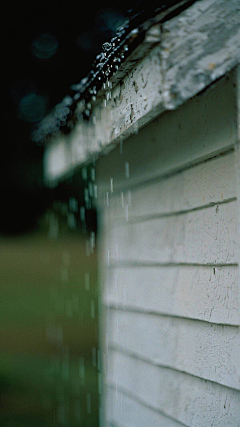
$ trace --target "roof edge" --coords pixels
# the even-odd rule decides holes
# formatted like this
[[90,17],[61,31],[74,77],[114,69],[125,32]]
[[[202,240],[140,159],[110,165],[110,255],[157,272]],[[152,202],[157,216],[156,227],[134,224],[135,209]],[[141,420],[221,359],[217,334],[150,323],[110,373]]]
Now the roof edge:
[[78,106],[80,113],[74,127],[68,136],[59,132],[46,147],[45,154],[45,169],[47,182],[53,184],[79,166],[87,163],[100,154],[104,154],[112,149],[123,140],[163,112],[177,108],[190,98],[200,92],[227,73],[240,63],[240,0],[233,0],[229,2],[222,0],[199,0],[178,15],[160,25],[155,23],[145,32],[143,40],[134,51],[136,58],[129,56],[129,69],[125,60],[125,74],[111,89],[111,79],[101,95],[102,102],[93,103],[89,120],[85,120],[81,110],[81,102]]

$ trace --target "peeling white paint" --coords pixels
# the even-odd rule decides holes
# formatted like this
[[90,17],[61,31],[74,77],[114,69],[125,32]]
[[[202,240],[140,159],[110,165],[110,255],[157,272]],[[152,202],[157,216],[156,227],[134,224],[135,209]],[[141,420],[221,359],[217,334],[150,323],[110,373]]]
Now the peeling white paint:
[[[222,0],[200,0],[179,15],[161,26],[161,40],[142,60],[139,52],[139,61],[126,77],[112,90],[111,99],[105,102],[105,108],[102,102],[96,102],[92,109],[92,117],[88,123],[80,117],[78,123],[68,136],[61,136],[58,142],[58,137],[54,139],[54,151],[50,140],[45,153],[45,173],[47,182],[59,179],[75,167],[91,160],[93,155],[110,152],[121,139],[125,139],[136,130],[135,123],[139,129],[166,110],[174,109],[235,67],[240,61],[240,0],[233,0],[229,2]],[[58,144],[66,144],[66,151],[70,152],[71,161],[63,156],[61,160],[53,158]],[[58,168],[53,165],[57,162],[66,165]],[[146,53],[145,46],[141,51]]]

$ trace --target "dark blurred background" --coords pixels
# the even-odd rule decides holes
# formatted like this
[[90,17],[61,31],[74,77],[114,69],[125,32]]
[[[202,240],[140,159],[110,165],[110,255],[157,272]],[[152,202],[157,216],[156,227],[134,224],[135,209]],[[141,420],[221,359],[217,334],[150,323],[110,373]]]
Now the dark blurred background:
[[43,117],[47,113],[68,94],[71,85],[77,83],[86,76],[96,55],[101,51],[102,44],[111,38],[117,27],[123,23],[127,15],[127,11],[140,2],[134,1],[121,1],[117,0],[97,2],[60,2],[56,3],[44,1],[38,2],[26,2],[8,3],[2,16],[3,29],[2,66],[3,73],[2,86],[3,91],[2,104],[3,133],[2,137],[1,174],[0,185],[1,205],[0,232],[5,234],[20,233],[35,227],[36,219],[51,201],[53,192],[44,187],[42,165],[43,145],[38,145],[31,140],[31,133]]
[[77,176],[59,188],[49,189],[44,184],[42,159],[45,146],[32,141],[31,134],[42,118],[68,94],[71,85],[77,83],[88,74],[95,56],[101,51],[102,44],[110,39],[118,26],[123,23],[131,3],[119,1],[89,2],[42,2],[5,3],[2,18],[2,84],[1,88],[2,112],[0,195],[1,199],[0,222],[1,345],[0,360],[0,425],[4,427],[52,426],[97,427],[99,418],[99,388],[101,371],[98,344],[98,291],[95,243],[96,222],[94,210],[89,208],[87,214],[81,205],[82,177]]
[[0,309],[1,317],[0,388],[0,425],[4,427],[50,427],[54,426],[83,427],[98,427],[101,409],[99,405],[101,389],[101,356],[98,345],[98,295],[96,214],[92,205],[83,198],[85,182],[81,173],[76,173],[69,181],[50,189],[44,185],[43,162],[44,144],[35,143],[31,138],[31,134],[45,115],[69,93],[70,86],[79,82],[87,75],[96,56],[101,50],[102,44],[110,40],[119,26],[123,24],[128,16],[163,3],[156,0],[84,2],[54,2],[45,0],[40,2],[3,3],[1,18],[2,28],[1,60],[2,82],[1,88],[2,116],[0,182],[1,207],[0,212],[0,274],[1,292]]

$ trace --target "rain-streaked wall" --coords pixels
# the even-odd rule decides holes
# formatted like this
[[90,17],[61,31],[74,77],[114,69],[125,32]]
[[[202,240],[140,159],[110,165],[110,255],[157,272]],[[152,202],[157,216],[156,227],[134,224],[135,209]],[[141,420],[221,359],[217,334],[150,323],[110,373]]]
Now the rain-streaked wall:
[[101,341],[105,362],[103,386],[104,396],[104,426],[120,426],[207,427],[211,425],[220,427],[240,425],[240,369],[239,356],[240,352],[239,271],[239,221],[237,173],[239,166],[239,152],[237,144],[236,97],[235,73],[232,72],[213,87],[192,99],[175,111],[166,113],[131,137],[107,156],[102,157],[97,164],[97,179],[99,190],[98,206],[100,218],[101,242],[101,272],[102,282],[103,329]]

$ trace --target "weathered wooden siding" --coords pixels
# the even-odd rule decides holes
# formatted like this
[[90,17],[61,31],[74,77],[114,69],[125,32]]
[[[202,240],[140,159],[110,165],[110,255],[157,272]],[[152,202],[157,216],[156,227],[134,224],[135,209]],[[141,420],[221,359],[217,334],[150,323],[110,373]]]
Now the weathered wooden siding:
[[[198,0],[184,11],[160,25],[155,23],[147,32],[143,41],[128,59],[121,64],[109,83],[105,80],[105,76],[97,76],[105,82],[98,94],[96,101],[92,103],[90,121],[85,121],[81,115],[74,128],[69,135],[56,135],[46,147],[45,154],[45,175],[47,182],[53,184],[72,173],[76,167],[90,161],[93,156],[113,149],[117,143],[134,133],[137,127],[141,128],[165,111],[178,108],[182,104],[231,70],[239,64],[240,52],[240,0]],[[74,112],[78,115],[83,109],[83,98]],[[45,124],[43,119],[43,135],[49,127],[49,120]],[[219,131],[225,127],[219,115]],[[198,104],[193,102],[192,106],[197,112]],[[177,133],[181,136],[186,129],[183,125],[182,131]],[[191,150],[189,145],[189,160],[191,161]],[[115,61],[111,64],[115,69]],[[198,137],[195,144],[199,145]],[[175,135],[175,128],[171,130]],[[220,112],[217,108],[216,115]],[[199,112],[195,119],[198,120]],[[206,155],[203,149],[202,155]],[[223,142],[225,137],[223,133]]]
[[99,192],[98,204],[100,220],[100,258],[102,282],[102,315],[104,330],[102,341],[102,351],[104,372],[103,395],[106,426],[120,426],[209,427],[240,426],[240,341],[239,288],[238,191],[236,167],[237,162],[236,147],[237,143],[235,73],[231,74],[214,87],[200,96],[192,99],[176,111],[166,113],[127,140],[120,149],[116,149],[97,163],[97,172]]

